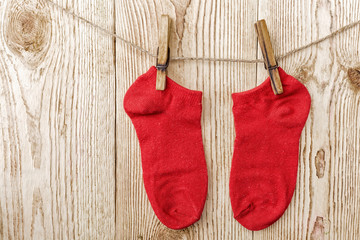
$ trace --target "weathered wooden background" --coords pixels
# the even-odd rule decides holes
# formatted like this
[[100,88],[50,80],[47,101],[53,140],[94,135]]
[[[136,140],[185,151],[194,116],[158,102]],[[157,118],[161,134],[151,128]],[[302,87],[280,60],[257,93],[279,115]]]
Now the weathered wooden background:
[[[0,140],[0,239],[327,239],[358,239],[360,231],[360,32],[357,26],[327,41],[281,60],[279,64],[306,85],[312,97],[311,111],[301,138],[297,187],[292,202],[282,218],[266,230],[255,232],[248,231],[233,219],[228,189],[234,134],[231,93],[253,88],[265,79],[266,73],[262,64],[195,62],[171,62],[168,75],[178,83],[188,88],[203,91],[203,108],[202,131],[209,177],[208,196],[201,220],[188,228],[178,231],[168,229],[158,221],[152,210],[143,187],[139,146],[133,126],[123,110],[122,100],[126,91],[136,78],[154,64],[155,60],[54,7],[45,0],[0,0]],[[266,18],[276,54],[281,54],[320,38],[345,25],[360,19],[360,1],[348,0],[335,1],[325,0],[225,0],[186,0],[182,1],[160,0],[53,0],[58,4],[154,53],[157,47],[158,23],[161,13],[169,14],[172,20],[171,33],[171,55],[182,56],[245,58],[261,58],[253,25],[257,19]]]

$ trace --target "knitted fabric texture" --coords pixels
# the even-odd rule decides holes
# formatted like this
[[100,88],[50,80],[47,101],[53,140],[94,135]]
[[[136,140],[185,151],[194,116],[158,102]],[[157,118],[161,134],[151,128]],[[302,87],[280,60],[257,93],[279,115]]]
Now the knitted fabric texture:
[[232,94],[233,102],[233,111],[236,135],[230,177],[230,195],[234,218],[249,230],[261,230],[271,225],[281,217],[288,206],[290,202],[295,188],[297,175],[299,147],[299,141],[301,133],[308,116],[311,102],[310,96],[303,84],[279,68],[280,75],[284,90],[283,94],[275,95],[272,90],[269,78],[263,83],[257,87],[248,91]]
[[155,89],[157,71],[155,67],[151,67],[148,72],[139,77],[128,90],[124,99],[124,108],[135,128],[140,143],[144,184],[146,192],[152,207],[159,220],[168,227],[174,229],[182,229],[196,222],[200,217],[203,210],[207,192],[208,179],[202,139],[201,126],[202,100],[202,92],[189,90],[177,84],[169,78],[166,79],[166,88],[163,92]]

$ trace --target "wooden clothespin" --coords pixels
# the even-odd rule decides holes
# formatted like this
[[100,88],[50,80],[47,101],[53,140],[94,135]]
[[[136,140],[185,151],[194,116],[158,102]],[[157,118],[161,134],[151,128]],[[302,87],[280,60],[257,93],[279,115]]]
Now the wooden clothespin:
[[273,89],[275,95],[282,94],[283,90],[281,81],[278,69],[278,65],[276,60],[275,57],[266,23],[264,19],[263,19],[261,20],[260,20],[255,23],[255,27],[257,34],[259,43],[264,59],[265,64],[265,68],[266,68],[270,77],[272,89]]
[[170,30],[170,19],[168,15],[162,15],[160,20],[159,33],[159,45],[157,55],[156,66],[157,70],[156,85],[156,90],[165,90],[166,86],[166,70],[168,66],[169,62],[170,54],[169,42]]

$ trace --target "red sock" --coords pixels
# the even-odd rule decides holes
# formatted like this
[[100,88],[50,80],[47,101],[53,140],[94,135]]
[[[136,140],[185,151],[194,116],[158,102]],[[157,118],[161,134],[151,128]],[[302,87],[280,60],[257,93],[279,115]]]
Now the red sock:
[[296,184],[298,162],[299,142],[300,136],[309,112],[311,100],[307,89],[297,80],[279,68],[280,75],[285,93],[278,95],[273,94],[269,78],[259,86],[251,90],[233,94],[233,107],[236,135],[230,178],[230,197],[235,219],[249,230],[260,230],[269,226],[280,218],[290,203]]
[[163,92],[155,89],[157,69],[152,66],[149,71],[138,78],[126,93],[124,100],[124,109],[131,119],[134,126],[140,143],[144,184],[150,202],[155,213],[161,222],[168,227],[174,229],[184,228],[199,220],[203,209],[207,193],[207,171],[203,147],[201,128],[202,98],[202,92],[189,90],[177,84],[167,77],[166,88]]

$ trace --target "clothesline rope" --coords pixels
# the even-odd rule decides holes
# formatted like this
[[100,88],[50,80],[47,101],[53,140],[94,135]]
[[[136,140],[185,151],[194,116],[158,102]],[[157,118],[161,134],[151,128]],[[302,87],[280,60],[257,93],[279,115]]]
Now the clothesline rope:
[[[45,0],[50,4],[58,9],[71,16],[84,22],[97,29],[105,34],[113,37],[121,41],[137,50],[150,56],[151,57],[156,58],[156,55],[145,49],[120,36],[115,33],[111,32],[104,28],[80,16],[69,10],[50,0]],[[344,26],[333,32],[325,36],[307,44],[298,48],[292,50],[283,54],[276,56],[276,60],[280,60],[289,56],[295,53],[303,50],[312,46],[316,45],[337,35],[360,24],[360,20],[354,22]],[[245,59],[237,58],[239,59],[227,58],[222,58],[200,57],[186,57],[172,56],[169,61],[201,61],[224,62],[230,62],[253,63],[260,63],[264,61],[261,59]]]

